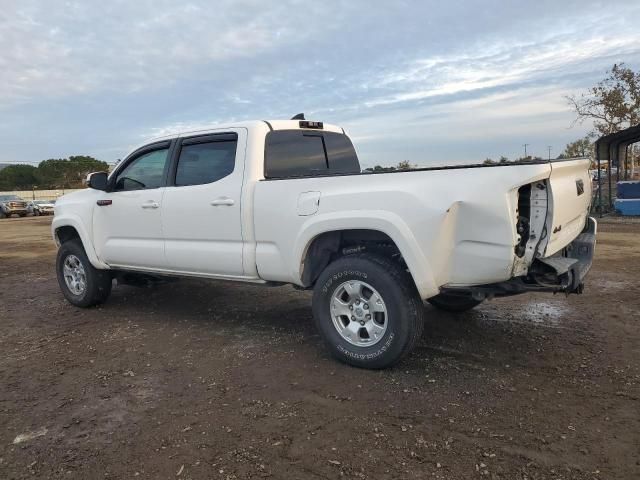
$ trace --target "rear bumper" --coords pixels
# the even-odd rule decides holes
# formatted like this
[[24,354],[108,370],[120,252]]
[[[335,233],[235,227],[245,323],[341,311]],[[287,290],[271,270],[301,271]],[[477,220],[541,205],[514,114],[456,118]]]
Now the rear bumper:
[[440,289],[442,292],[453,294],[471,294],[473,298],[480,300],[491,297],[509,296],[527,292],[582,293],[584,286],[584,280],[591,268],[595,251],[597,227],[595,218],[589,217],[583,230],[566,248],[554,255],[546,258],[534,260],[528,275],[493,284],[467,287],[452,287]]
[[583,284],[586,276],[590,270],[592,265],[595,252],[597,228],[597,222],[593,217],[589,217],[584,230],[567,248],[567,258],[575,259],[576,263],[570,268],[572,275],[571,289],[582,289]]

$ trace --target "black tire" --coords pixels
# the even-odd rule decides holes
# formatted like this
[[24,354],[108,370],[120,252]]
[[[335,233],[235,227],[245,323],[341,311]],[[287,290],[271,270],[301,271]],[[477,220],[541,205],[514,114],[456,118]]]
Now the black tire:
[[1,210],[0,211],[0,219],[8,218],[7,217],[7,216],[5,212]]
[[[338,259],[326,267],[315,284],[313,299],[313,312],[316,325],[333,356],[345,363],[361,368],[378,369],[392,366],[413,350],[423,331],[424,325],[424,310],[422,301],[409,274],[397,263],[387,258],[367,253],[346,256]],[[330,312],[332,298],[335,291],[348,280],[358,280],[366,283],[375,289],[382,298],[387,311],[386,322],[386,329],[375,345],[365,346],[353,345],[343,338],[334,325],[334,321]]]
[[[56,264],[57,279],[61,290],[65,298],[72,304],[79,307],[90,307],[104,302],[109,297],[112,286],[112,276],[110,271],[97,269],[90,264],[81,242],[78,238],[63,243],[58,250]],[[76,257],[84,270],[85,282],[85,287],[81,294],[75,294],[68,286],[65,280],[63,271],[65,260],[72,255]]]
[[467,311],[475,307],[483,302],[483,300],[476,300],[469,296],[446,294],[442,293],[426,300],[433,306],[441,310],[450,312],[459,313]]

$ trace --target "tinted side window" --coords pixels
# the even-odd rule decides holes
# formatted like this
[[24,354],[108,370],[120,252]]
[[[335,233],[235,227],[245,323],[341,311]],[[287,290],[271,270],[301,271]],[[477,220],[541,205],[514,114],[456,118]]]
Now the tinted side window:
[[329,168],[332,172],[339,173],[358,173],[361,171],[358,158],[352,142],[347,135],[330,132],[324,132],[325,143],[329,162]]
[[183,145],[181,149],[176,172],[175,185],[180,186],[197,185],[215,182],[225,177],[233,172],[235,165],[235,161],[237,140],[229,140],[227,141],[218,141]]
[[301,176],[308,176],[316,174],[326,174],[328,169],[323,138],[321,134],[310,134],[300,130],[270,132],[267,136],[265,150],[265,177],[277,178]]
[[158,188],[162,186],[167,162],[168,148],[165,148],[145,153],[140,156],[124,167],[122,171],[117,174],[114,191],[125,191]]
[[352,143],[346,135],[333,132],[311,132],[303,130],[283,130],[269,132],[266,139],[265,152],[265,178],[280,178],[347,173],[360,173],[360,168],[358,158]]

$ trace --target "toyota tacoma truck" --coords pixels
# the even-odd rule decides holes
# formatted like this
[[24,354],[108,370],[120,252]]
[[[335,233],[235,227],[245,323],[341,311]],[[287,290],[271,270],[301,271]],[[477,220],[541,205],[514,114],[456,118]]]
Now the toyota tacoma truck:
[[426,300],[439,309],[456,312],[471,309],[487,299],[530,292],[580,293],[594,253],[596,221],[588,216],[592,194],[588,159],[424,168],[390,173],[363,173],[353,144],[342,128],[298,116],[295,120],[253,121],[157,138],[135,149],[109,175],[101,171],[87,176],[88,189],[63,196],[56,204],[52,232],[58,246],[57,275],[62,294],[75,306],[88,307],[105,301],[111,292],[113,280],[125,275],[193,277],[274,285],[291,284],[299,288],[313,290],[312,311],[318,329],[332,354],[348,364],[369,368],[388,368],[412,350],[422,333]]

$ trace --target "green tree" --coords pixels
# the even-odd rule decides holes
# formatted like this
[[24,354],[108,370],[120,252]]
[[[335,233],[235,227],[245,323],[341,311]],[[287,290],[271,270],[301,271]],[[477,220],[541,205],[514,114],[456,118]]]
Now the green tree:
[[590,157],[592,157],[594,152],[594,146],[589,137],[588,136],[583,138],[567,144],[565,148],[560,157],[561,158]]
[[34,186],[38,185],[38,170],[36,167],[29,165],[10,165],[0,171],[0,191],[15,190],[25,190],[30,189]]
[[640,123],[640,72],[636,72],[622,64],[614,64],[607,74],[606,78],[579,96],[574,95],[566,97],[577,116],[574,123],[582,123],[586,120],[593,120],[594,130],[589,134],[593,136],[610,134]]
[[375,173],[384,172],[391,172],[396,171],[396,167],[391,166],[387,167],[379,166],[381,165],[377,165],[375,166],[364,169],[365,172],[377,172]]
[[38,173],[40,178],[41,186],[47,188],[81,188],[83,185],[83,181],[89,173],[96,171],[108,171],[108,164],[89,156],[70,156],[69,159],[49,159],[42,162],[38,165]]
[[401,161],[395,166],[387,166],[385,167],[378,165],[364,169],[365,172],[385,172],[404,171],[411,170],[417,168],[417,165],[413,165],[407,161]]

